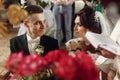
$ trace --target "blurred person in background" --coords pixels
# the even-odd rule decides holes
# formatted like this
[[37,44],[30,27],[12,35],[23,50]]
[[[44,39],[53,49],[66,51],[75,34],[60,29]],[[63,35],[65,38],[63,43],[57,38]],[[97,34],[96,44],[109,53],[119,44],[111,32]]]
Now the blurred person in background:
[[65,26],[64,24],[65,30],[65,35],[62,35],[66,37],[66,41],[70,40],[72,37],[72,32],[71,28],[72,20],[72,5],[74,1],[75,0],[49,0],[54,4],[53,9],[53,13],[55,17],[57,28],[56,26],[55,37],[58,41],[59,43],[59,47],[61,43],[61,37],[60,33],[61,35],[62,26],[63,22],[62,24],[62,14],[63,16],[64,22]]

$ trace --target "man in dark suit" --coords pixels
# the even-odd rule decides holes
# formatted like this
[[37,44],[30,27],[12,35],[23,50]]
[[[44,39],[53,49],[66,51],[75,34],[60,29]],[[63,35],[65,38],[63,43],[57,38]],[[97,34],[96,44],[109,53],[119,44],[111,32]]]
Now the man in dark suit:
[[27,30],[27,32],[25,34],[15,37],[10,40],[10,45],[11,53],[20,52],[18,51],[23,51],[24,53],[24,55],[29,55],[29,54],[34,52],[34,48],[38,45],[40,45],[44,47],[44,53],[41,55],[45,55],[48,51],[57,49],[59,48],[58,45],[58,41],[55,39],[48,36],[45,36],[44,33],[45,33],[47,28],[46,23],[45,14],[44,16],[43,10],[42,8],[34,5],[30,5],[25,8],[28,13],[28,16],[23,22]]

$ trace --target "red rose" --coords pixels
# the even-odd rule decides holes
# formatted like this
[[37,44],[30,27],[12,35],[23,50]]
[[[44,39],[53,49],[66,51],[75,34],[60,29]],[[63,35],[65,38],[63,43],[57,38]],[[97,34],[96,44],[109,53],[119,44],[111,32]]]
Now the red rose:
[[77,80],[77,76],[78,72],[77,74],[78,68],[78,66],[75,60],[72,56],[67,55],[63,57],[62,57],[58,63],[57,62],[56,67],[52,68],[54,69],[54,73],[60,78],[63,80]]
[[84,52],[78,52],[80,53],[76,53],[76,55],[75,59],[77,62],[79,66],[79,72],[78,70],[79,74],[78,72],[79,76],[79,79],[77,80],[81,79],[79,80],[98,80],[99,78],[99,73],[96,67],[92,58]]
[[54,62],[58,61],[63,57],[68,54],[68,51],[64,49],[58,49],[60,50],[55,50],[48,52],[46,56],[45,57],[49,64],[49,65],[53,63]]
[[17,52],[19,53],[15,53],[11,54],[6,64],[6,68],[10,71],[15,72],[18,70],[19,65],[22,61],[23,57],[23,52]]
[[47,63],[47,61],[41,56],[37,54],[32,54],[30,55],[25,57],[22,63],[20,64],[19,69],[19,73],[18,71],[19,75],[27,76],[25,75],[28,75],[33,74],[37,72],[38,72],[46,67]]

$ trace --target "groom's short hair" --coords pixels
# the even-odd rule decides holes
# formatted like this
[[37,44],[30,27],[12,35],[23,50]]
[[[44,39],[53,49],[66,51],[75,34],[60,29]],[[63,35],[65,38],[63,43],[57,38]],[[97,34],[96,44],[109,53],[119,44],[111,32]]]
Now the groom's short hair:
[[29,5],[24,9],[28,12],[28,16],[29,15],[36,13],[42,13],[43,11],[42,7],[35,5]]

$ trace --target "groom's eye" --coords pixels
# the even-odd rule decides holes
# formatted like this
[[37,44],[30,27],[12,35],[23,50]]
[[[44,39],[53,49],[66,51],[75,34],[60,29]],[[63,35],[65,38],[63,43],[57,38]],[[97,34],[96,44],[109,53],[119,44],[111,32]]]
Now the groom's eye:
[[40,24],[41,26],[42,22],[41,21],[37,21],[33,24],[35,25],[39,25]]

